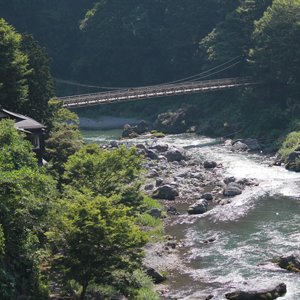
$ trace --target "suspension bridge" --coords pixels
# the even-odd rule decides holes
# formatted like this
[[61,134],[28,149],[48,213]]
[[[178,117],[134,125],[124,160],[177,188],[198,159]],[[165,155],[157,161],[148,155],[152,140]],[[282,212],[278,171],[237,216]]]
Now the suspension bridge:
[[108,91],[62,97],[58,98],[63,102],[63,106],[67,108],[74,108],[97,105],[124,102],[163,97],[177,96],[205,92],[225,90],[235,88],[249,86],[257,83],[249,77],[240,77],[203,80],[206,78],[229,69],[238,64],[240,60],[236,61],[236,58],[231,60],[202,73],[175,81],[163,84],[140,87],[126,88],[100,87],[78,84],[62,80],[57,80],[59,82],[82,86],[107,89],[112,89]]

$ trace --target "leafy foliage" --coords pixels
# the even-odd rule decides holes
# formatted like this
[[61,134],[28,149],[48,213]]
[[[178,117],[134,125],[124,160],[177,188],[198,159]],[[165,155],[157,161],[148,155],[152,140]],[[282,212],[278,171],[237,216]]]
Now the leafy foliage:
[[290,153],[296,150],[300,145],[300,132],[292,132],[288,134],[279,151],[280,154],[285,161],[286,161]]
[[2,120],[0,123],[0,171],[18,170],[24,167],[29,167],[35,169],[37,168],[37,161],[35,155],[32,150],[32,146],[30,142],[25,140],[23,136],[14,128],[14,122],[10,120]]
[[49,65],[50,65],[50,60],[46,54],[46,50],[39,46],[38,42],[29,34],[22,34],[21,47],[22,52],[26,54],[28,58],[28,67],[29,71],[26,77],[28,88],[28,100],[26,101],[26,105],[21,108],[22,113],[28,115],[33,118],[49,126],[51,123],[51,119],[49,113],[49,107],[48,102],[54,95],[54,91],[52,77],[51,77]]
[[58,245],[57,247],[62,250],[64,254],[59,261],[59,265],[64,267],[68,279],[74,279],[82,285],[82,290],[80,299],[83,299],[89,284],[92,281],[103,284],[111,283],[114,272],[118,270],[124,270],[129,273],[133,270],[138,267],[141,256],[141,246],[145,244],[146,240],[145,236],[135,224],[134,218],[128,216],[127,208],[115,206],[112,200],[104,197],[93,197],[93,196],[76,192],[71,195],[71,199],[62,200],[59,209],[63,211],[62,216],[58,219],[59,228],[58,232],[54,231],[48,233],[48,237],[53,239]]
[[255,23],[255,28],[253,35],[254,46],[250,53],[254,70],[259,78],[272,84],[273,91],[272,95],[276,98],[280,97],[284,100],[289,97],[298,97],[300,93],[299,87],[300,77],[300,55],[299,51],[300,43],[299,39],[300,33],[300,2],[297,0],[274,0],[272,6],[266,10],[263,17]]
[[10,109],[19,111],[20,109],[26,102],[28,94],[28,88],[26,78],[29,71],[28,68],[28,58],[25,54],[21,52],[21,35],[16,32],[13,27],[9,25],[2,19],[0,19],[0,103],[7,108]]
[[116,150],[108,151],[101,149],[96,145],[88,145],[83,147],[80,151],[71,156],[65,166],[64,181],[68,184],[79,190],[83,188],[88,188],[96,195],[110,196],[121,191],[122,187],[128,184],[131,184],[138,174],[141,169],[141,159],[138,157],[134,148],[127,149],[123,146]]

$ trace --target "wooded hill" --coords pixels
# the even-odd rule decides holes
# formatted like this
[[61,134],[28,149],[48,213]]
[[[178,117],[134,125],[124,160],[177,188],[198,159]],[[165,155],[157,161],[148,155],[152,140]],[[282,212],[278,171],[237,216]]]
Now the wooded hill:
[[[250,75],[262,83],[259,87],[210,95],[201,95],[146,104],[135,104],[105,108],[104,113],[119,113],[136,114],[143,111],[146,116],[154,116],[170,108],[176,109],[184,104],[195,105],[197,112],[193,117],[199,128],[200,133],[223,135],[233,132],[274,140],[284,133],[298,128],[300,59],[299,45],[300,41],[300,0],[183,0],[136,0],[126,1],[116,0],[88,1],[70,0],[36,1],[0,0],[0,16],[4,18],[21,32],[30,32],[47,50],[52,60],[52,73],[53,77],[95,86],[138,86],[172,81],[204,71],[234,58],[240,58],[241,62],[233,68],[214,76],[218,77]],[[57,84],[59,94],[95,92],[100,89],[61,84]]]

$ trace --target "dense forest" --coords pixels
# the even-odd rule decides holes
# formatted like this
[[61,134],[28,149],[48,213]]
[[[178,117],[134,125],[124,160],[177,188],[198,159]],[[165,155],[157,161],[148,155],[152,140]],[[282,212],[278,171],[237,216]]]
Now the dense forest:
[[[159,100],[149,103],[118,105],[102,108],[98,108],[97,112],[105,114],[126,114],[155,119],[158,113],[184,106],[193,106],[198,111],[188,118],[191,123],[198,126],[199,133],[219,135],[227,135],[234,132],[274,141],[290,131],[299,129],[297,117],[299,110],[299,17],[300,3],[296,0],[230,0],[172,1],[164,0],[142,1],[78,1],[12,1],[0,0],[0,15],[22,33],[30,33],[47,51],[52,60],[52,74],[56,80],[56,91],[59,95],[102,91],[99,87],[105,86],[122,87],[147,85],[168,82],[205,71],[236,58],[239,63],[209,78],[218,78],[234,76],[252,76],[261,84],[253,88],[210,94]],[[89,114],[94,109],[79,112]]]
[[[159,231],[160,225],[146,212],[159,204],[140,193],[138,178],[142,171],[141,158],[136,155],[136,150],[121,148],[109,152],[94,146],[83,145],[76,115],[66,109],[53,97],[68,94],[102,91],[102,86],[139,86],[168,82],[206,71],[224,63],[233,62],[229,67],[207,79],[235,76],[250,76],[258,82],[256,86],[229,91],[157,100],[150,103],[119,104],[98,109],[77,111],[81,114],[106,114],[134,116],[154,121],[158,114],[171,110],[175,112],[185,110],[185,121],[188,126],[196,126],[199,134],[238,137],[256,137],[270,149],[278,149],[287,134],[291,131],[280,152],[285,159],[300,145],[300,0],[133,0],[129,1],[113,0],[59,0],[45,1],[0,0],[0,105],[4,108],[30,116],[47,125],[47,167],[39,168],[30,145],[8,120],[0,123],[0,299],[16,299],[20,296],[27,296],[31,299],[47,299],[57,286],[69,296],[74,293],[82,300],[87,295],[101,294],[103,298],[121,294],[136,299],[157,299],[155,293],[151,292],[151,281],[141,270],[142,248],[154,231]],[[300,160],[297,156],[295,163],[300,169]],[[150,228],[151,234],[145,232],[144,228]]]

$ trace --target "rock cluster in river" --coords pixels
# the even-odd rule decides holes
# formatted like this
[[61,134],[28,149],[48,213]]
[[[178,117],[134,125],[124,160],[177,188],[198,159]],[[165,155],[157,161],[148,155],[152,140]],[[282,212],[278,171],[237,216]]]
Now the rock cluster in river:
[[231,300],[272,300],[284,295],[287,291],[286,285],[283,283],[281,283],[276,285],[261,289],[255,290],[249,290],[237,291],[225,294],[226,299]]
[[[187,210],[188,214],[202,214],[207,212],[210,206],[218,204],[223,205],[230,203],[233,197],[242,193],[246,186],[250,186],[259,185],[255,179],[237,179],[234,177],[224,177],[222,165],[210,160],[200,160],[187,155],[186,150],[165,144],[147,143],[141,143],[136,145],[139,153],[145,156],[146,160],[143,167],[147,170],[146,181],[144,188],[145,192],[156,199],[173,201],[177,199],[182,203],[189,203]],[[179,214],[176,208],[172,205],[166,207],[168,214],[175,215]]]

